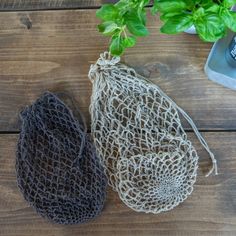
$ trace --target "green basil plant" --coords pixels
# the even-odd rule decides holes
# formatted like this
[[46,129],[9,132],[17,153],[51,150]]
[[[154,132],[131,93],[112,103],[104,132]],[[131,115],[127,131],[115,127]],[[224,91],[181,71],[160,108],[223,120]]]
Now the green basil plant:
[[[147,12],[150,8],[152,14],[154,15],[158,14],[163,24],[160,30],[162,33],[169,34],[176,34],[184,31],[194,25],[199,36],[203,41],[210,42],[214,42],[226,35],[228,28],[236,33],[236,13],[230,9],[236,4],[236,0],[153,0],[121,0],[114,4],[104,4],[101,8],[97,10],[96,15],[102,22],[98,25],[98,29],[102,34],[111,38],[110,43],[109,50],[112,55],[122,55],[126,48],[132,47],[136,44],[137,38],[147,36],[149,32],[146,26],[147,18],[146,19]],[[150,3],[154,3],[151,8],[147,7]]]

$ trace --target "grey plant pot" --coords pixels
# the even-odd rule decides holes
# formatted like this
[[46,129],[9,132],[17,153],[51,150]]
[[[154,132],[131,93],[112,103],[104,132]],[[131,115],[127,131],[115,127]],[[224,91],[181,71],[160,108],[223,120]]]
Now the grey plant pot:
[[227,37],[224,38],[216,42],[212,48],[212,49],[207,60],[205,67],[205,72],[209,79],[226,87],[236,90],[236,68],[232,67],[228,62],[226,59],[226,51],[231,41],[234,34],[233,32],[229,32],[227,36]]
[[[209,79],[228,88],[235,90],[236,90],[236,67],[233,66],[233,62],[229,64],[229,60],[231,60],[227,51],[230,43],[235,33],[230,31],[229,31],[226,37],[223,38],[217,41],[213,46],[206,62],[204,70]],[[236,6],[234,6],[233,10],[236,10]],[[228,57],[228,59],[225,58]]]

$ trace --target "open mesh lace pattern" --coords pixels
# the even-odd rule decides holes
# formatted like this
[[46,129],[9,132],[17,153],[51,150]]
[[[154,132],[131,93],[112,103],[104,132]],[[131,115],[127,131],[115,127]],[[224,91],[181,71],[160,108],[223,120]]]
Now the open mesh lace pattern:
[[180,108],[158,87],[137,74],[134,70],[124,65],[119,62],[119,57],[110,58],[109,53],[103,53],[96,64],[92,65],[89,74],[93,87],[90,110],[92,122],[91,131],[94,138],[94,142],[107,174],[109,183],[118,193],[123,202],[131,208],[137,211],[157,213],[172,209],[187,198],[191,193],[196,180],[198,164],[198,156],[194,148],[188,138],[181,124],[178,112],[179,110],[193,127],[200,141],[210,154],[214,165],[209,174],[215,169],[217,174],[216,162],[205,141],[198,132],[195,125],[187,114]]
[[101,211],[105,201],[107,181],[105,176],[104,171],[96,154],[95,149],[83,125],[75,119],[71,111],[58,97],[51,93],[46,92],[32,105],[28,107],[21,113],[22,125],[18,145],[16,164],[17,179],[18,185],[25,198],[36,210],[41,215],[56,223],[65,224],[69,224],[82,223],[97,216]]

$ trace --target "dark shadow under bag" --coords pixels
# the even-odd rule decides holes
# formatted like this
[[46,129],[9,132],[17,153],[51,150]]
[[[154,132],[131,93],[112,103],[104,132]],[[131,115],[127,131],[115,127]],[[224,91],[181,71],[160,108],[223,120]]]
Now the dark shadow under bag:
[[22,124],[17,150],[16,165],[17,179],[18,185],[24,197],[39,214],[54,222],[62,224],[69,224],[82,223],[99,215],[104,205],[107,183],[104,171],[96,155],[95,149],[88,134],[87,135],[85,125],[75,119],[71,111],[56,95],[46,92],[33,104],[25,109],[21,114]]

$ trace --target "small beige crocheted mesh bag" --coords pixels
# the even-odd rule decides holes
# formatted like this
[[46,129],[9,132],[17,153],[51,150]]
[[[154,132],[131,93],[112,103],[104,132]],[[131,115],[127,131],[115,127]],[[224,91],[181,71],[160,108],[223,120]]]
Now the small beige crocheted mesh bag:
[[90,112],[92,121],[91,130],[98,153],[105,168],[109,181],[110,186],[118,193],[122,201],[128,206],[136,211],[158,213],[172,209],[187,198],[193,192],[193,186],[196,180],[198,164],[198,156],[195,149],[189,141],[180,121],[179,111],[190,124],[195,132],[201,143],[209,153],[213,163],[213,167],[206,176],[210,175],[214,170],[217,175],[217,167],[215,158],[205,141],[198,131],[190,117],[179,107],[157,86],[139,75],[132,69],[120,63],[120,57],[112,57],[107,53],[103,53],[95,64],[91,66],[89,77],[93,84],[93,89],[91,100]]

